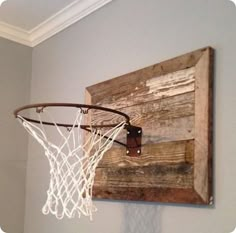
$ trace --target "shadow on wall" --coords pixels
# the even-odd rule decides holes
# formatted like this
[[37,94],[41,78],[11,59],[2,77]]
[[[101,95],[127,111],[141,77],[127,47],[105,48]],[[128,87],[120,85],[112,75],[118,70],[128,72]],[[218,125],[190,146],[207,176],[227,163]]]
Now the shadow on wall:
[[0,228],[0,233],[6,233],[1,229],[1,225]]
[[[122,232],[124,233],[160,233],[161,231],[161,214],[160,216],[161,207],[157,205],[151,205],[136,203],[126,203],[124,206],[124,215],[123,224],[122,224],[124,228]],[[148,232],[147,231],[148,228]]]

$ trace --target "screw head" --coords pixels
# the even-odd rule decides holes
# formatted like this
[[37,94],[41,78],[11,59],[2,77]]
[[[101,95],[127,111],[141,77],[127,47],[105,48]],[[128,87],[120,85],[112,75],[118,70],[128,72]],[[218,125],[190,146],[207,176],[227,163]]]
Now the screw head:
[[209,204],[212,205],[213,205],[213,204],[214,199],[212,195],[210,198]]
[[142,131],[140,130],[138,130],[139,135]]
[[128,150],[127,149],[126,154],[129,154],[131,152]]
[[137,150],[137,153],[140,154],[142,152],[139,150]]
[[128,132],[127,130],[127,134],[130,134],[129,130]]

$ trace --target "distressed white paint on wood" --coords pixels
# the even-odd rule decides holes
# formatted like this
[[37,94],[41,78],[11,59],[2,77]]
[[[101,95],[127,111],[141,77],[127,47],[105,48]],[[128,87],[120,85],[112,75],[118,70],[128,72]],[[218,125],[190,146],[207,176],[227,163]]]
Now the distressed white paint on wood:
[[146,85],[149,89],[148,94],[150,94],[154,95],[156,99],[173,96],[178,95],[182,93],[186,93],[192,91],[194,91],[195,71],[196,71],[195,67],[190,68],[178,71],[164,75],[147,80]]
[[[195,71],[195,67],[191,67],[186,69],[170,73],[160,76],[147,79],[141,82],[138,78],[136,83],[130,83],[128,79],[122,83],[118,84],[117,88],[111,89],[105,86],[98,89],[96,95],[92,96],[92,100],[93,104],[101,105],[105,107],[112,108],[121,109],[151,101],[155,101],[161,99],[194,91]],[[102,95],[107,97],[102,99],[100,97]]]
[[[126,108],[118,109],[130,116],[131,122],[134,125],[142,127],[143,131],[143,137],[142,139],[143,143],[153,143],[169,141],[186,140],[194,138],[194,98],[194,92],[191,92],[175,96],[168,98],[163,99],[159,99],[155,101],[145,102],[139,105],[130,106]],[[117,123],[125,119],[122,117],[112,114],[105,112],[95,110],[93,113],[93,124],[112,124]],[[126,137],[125,131],[118,136],[118,140],[119,140],[125,143]],[[113,107],[117,109],[116,102]]]
[[[188,116],[190,117],[172,119],[164,121],[154,122],[149,122],[145,127],[145,124],[142,128],[143,133],[142,138],[142,144],[146,145],[151,144],[174,141],[183,140],[189,140],[194,139],[194,116]],[[119,136],[118,134],[117,140],[121,142],[126,143],[126,131],[122,131]],[[117,147],[121,147],[118,144],[114,143],[113,148]]]

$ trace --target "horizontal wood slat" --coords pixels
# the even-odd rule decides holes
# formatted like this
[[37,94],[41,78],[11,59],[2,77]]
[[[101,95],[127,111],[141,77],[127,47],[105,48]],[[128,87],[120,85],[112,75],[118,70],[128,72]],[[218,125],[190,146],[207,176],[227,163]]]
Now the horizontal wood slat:
[[[134,125],[142,127],[143,131],[143,144],[154,142],[160,142],[181,140],[185,140],[194,138],[194,110],[195,106],[194,101],[194,92],[187,93],[159,100],[148,102],[141,104],[119,109],[125,113],[130,116],[131,122]],[[99,124],[112,124],[117,123],[123,121],[123,118],[114,114],[110,114],[105,112],[93,110],[91,114],[93,119],[92,121],[94,125]],[[124,132],[119,135],[118,140],[125,143],[126,137],[126,132]],[[118,109],[115,103],[111,106],[115,109]]]
[[145,188],[135,187],[111,188],[107,187],[107,188],[95,186],[93,192],[94,199],[108,199],[125,200],[138,201],[142,200],[143,201],[166,203],[199,204],[203,204],[202,199],[198,194],[193,188],[160,188],[162,187],[154,188],[149,188],[151,187]]
[[[130,85],[129,79],[126,79],[127,83],[122,82],[122,85],[117,84],[119,88],[107,88],[103,90],[98,89],[96,95],[92,96],[92,100],[94,104],[101,105],[107,107],[118,109],[125,108],[136,105],[143,104],[143,100],[145,99],[145,102],[155,101],[161,99],[186,93],[194,91],[194,84],[195,78],[194,76],[195,68],[189,68],[184,70],[183,70],[157,77],[150,78],[145,81],[136,82],[135,85]],[[105,99],[101,99],[101,94],[108,97]],[[112,100],[109,99],[112,98]]]
[[193,187],[193,165],[184,163],[180,164],[174,165],[158,165],[137,167],[113,168],[115,167],[107,168],[97,168],[96,172],[96,176],[95,183],[94,187],[98,186],[112,187],[147,187],[171,187],[188,188]]
[[[121,111],[129,115],[133,125],[142,127],[142,151],[140,156],[131,158],[126,155],[126,148],[114,143],[112,148],[107,151],[97,167],[93,193],[95,198],[100,198],[134,200],[202,204],[210,204],[212,192],[211,188],[212,182],[212,166],[211,162],[212,156],[212,123],[211,119],[212,99],[212,64],[213,50],[208,47],[156,64],[86,88],[86,103],[107,107]],[[92,119],[92,124],[108,124],[123,121],[123,117],[99,111],[91,111],[89,115]],[[125,129],[116,139],[126,144],[126,133]]]
[[131,157],[126,155],[125,151],[126,149],[122,147],[116,148],[111,150],[106,153],[103,158],[100,162],[98,166],[100,168],[124,168],[129,167],[127,168],[137,167],[159,165],[171,164],[174,165],[178,164],[185,163],[193,164],[194,156],[194,140],[188,140],[186,141],[181,141],[171,142],[152,144],[145,144],[142,148],[142,152],[141,156],[137,157]]

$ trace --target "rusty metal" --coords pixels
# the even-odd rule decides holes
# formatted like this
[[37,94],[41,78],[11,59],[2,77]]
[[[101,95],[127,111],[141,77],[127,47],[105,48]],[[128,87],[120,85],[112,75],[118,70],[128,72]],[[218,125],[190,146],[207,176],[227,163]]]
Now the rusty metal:
[[[46,121],[41,122],[38,120],[33,119],[28,117],[25,117],[19,114],[24,110],[35,109],[36,112],[39,113],[43,112],[44,109],[48,107],[72,107],[80,109],[82,114],[88,114],[89,110],[94,109],[109,112],[120,115],[120,116],[124,117],[126,124],[124,129],[128,130],[127,131],[127,142],[126,144],[121,142],[117,140],[114,140],[114,142],[126,147],[126,151],[128,156],[133,156],[131,157],[139,156],[141,153],[141,144],[142,132],[142,128],[131,125],[130,121],[130,117],[126,114],[117,110],[112,109],[94,105],[78,104],[70,103],[38,103],[40,104],[35,104],[27,105],[17,109],[14,111],[14,115],[16,118],[19,116],[23,117],[26,120],[30,122],[39,124],[41,123],[45,125],[50,125],[54,126],[56,124],[57,126],[64,127],[68,129],[70,129],[70,127],[78,127],[78,125],[67,124],[58,122],[54,123]],[[93,128],[106,128],[118,126],[117,125],[121,122],[114,124],[96,125],[92,125]],[[80,128],[89,132],[91,132],[90,127],[92,126],[90,125],[80,125]],[[107,138],[106,136],[103,137]]]
[[141,145],[142,135],[142,129],[143,128],[130,125],[127,125],[126,129],[127,131],[127,139],[126,150],[126,154],[131,157],[136,157],[141,155],[141,151],[142,143]]
[[[87,114],[89,110],[94,109],[109,112],[120,115],[125,118],[126,124],[130,125],[130,119],[128,115],[122,112],[112,109],[99,106],[95,105],[78,104],[70,103],[41,103],[37,104],[33,104],[24,106],[15,110],[14,113],[14,115],[17,119],[17,116],[21,111],[34,108],[36,109],[36,112],[43,112],[43,109],[49,107],[70,107],[79,108],[83,114]],[[95,125],[92,127],[113,127],[119,124],[110,124],[108,125]],[[56,122],[56,124],[59,126],[66,127],[70,127],[74,126],[72,124],[68,124],[60,123]],[[21,116],[28,121],[35,123],[40,123],[40,121],[26,117],[25,117]],[[42,123],[46,125],[54,125],[54,123],[50,122],[43,121]]]

